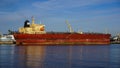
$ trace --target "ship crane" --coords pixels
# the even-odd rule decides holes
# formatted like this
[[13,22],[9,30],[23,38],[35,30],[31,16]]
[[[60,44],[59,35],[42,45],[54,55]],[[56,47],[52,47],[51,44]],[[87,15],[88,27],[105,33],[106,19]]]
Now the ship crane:
[[67,19],[66,22],[66,23],[71,34],[72,33],[74,32],[71,26],[68,21]]

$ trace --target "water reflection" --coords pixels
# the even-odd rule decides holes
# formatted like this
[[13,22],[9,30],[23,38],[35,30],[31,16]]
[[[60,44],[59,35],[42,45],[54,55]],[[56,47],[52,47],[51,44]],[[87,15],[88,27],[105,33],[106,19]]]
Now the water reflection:
[[37,68],[115,68],[113,67],[119,68],[120,66],[119,67],[120,60],[119,62],[120,54],[118,54],[118,51],[120,51],[120,46],[115,47],[115,46],[97,46],[65,46],[37,46],[31,45],[33,46],[0,46],[0,67],[5,68]]
[[112,45],[110,47],[110,62],[111,68],[120,68],[120,45],[116,44]]
[[45,47],[41,46],[35,46],[37,47],[31,46],[27,47],[26,47],[25,51],[26,49],[26,55],[25,53],[27,60],[27,62],[26,63],[28,67],[39,68],[37,67],[42,67],[43,68],[43,62],[44,64],[43,60],[44,62],[45,52]]

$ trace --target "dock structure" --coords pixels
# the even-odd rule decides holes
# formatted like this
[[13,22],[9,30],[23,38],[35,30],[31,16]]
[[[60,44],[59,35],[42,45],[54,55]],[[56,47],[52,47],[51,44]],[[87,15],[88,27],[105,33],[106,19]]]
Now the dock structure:
[[111,44],[120,44],[120,41],[111,41]]
[[10,41],[0,41],[0,44],[14,44],[16,42]]
[[120,34],[116,34],[118,35],[112,37],[111,40],[111,44],[120,44]]

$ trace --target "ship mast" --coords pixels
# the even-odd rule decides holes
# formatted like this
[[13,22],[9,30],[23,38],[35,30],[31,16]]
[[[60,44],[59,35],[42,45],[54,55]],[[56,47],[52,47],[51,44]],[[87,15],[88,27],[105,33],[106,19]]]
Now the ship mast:
[[34,24],[34,17],[32,15],[32,24]]
[[35,25],[34,17],[32,15],[32,22],[31,26],[34,27]]
[[68,24],[68,28],[71,34],[72,33],[74,32],[70,24],[69,23],[67,19],[66,22],[67,26]]

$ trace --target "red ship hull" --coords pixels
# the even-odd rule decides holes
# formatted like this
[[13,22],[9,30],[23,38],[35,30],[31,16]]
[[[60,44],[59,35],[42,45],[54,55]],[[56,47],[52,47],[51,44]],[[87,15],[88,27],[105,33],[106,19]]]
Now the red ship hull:
[[110,34],[89,34],[85,33],[87,34],[72,33],[47,33],[45,34],[14,34],[14,36],[16,40],[16,44],[110,44]]

